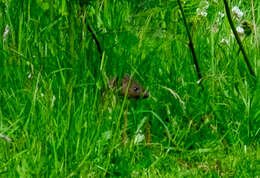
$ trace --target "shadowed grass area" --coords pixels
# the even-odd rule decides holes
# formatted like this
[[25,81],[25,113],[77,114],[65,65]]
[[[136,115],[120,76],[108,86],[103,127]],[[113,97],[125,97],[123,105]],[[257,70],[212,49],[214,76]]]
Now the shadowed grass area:
[[[35,1],[1,0],[0,5],[0,163],[0,177],[114,177],[118,176],[133,177],[178,177],[227,176],[256,177],[259,173],[260,149],[259,145],[260,123],[259,49],[259,21],[260,3],[255,1],[240,2],[235,0],[229,4],[230,8],[238,5],[243,14],[239,19],[231,10],[235,27],[242,25],[243,20],[249,20],[251,33],[239,34],[256,77],[256,82],[250,75],[225,15],[223,1],[187,1],[183,6],[200,68],[202,80],[198,79],[191,52],[189,48],[189,42],[177,1],[161,1],[157,0],[128,2],[122,0],[110,2],[105,0],[91,1]],[[119,95],[118,89],[110,90],[106,86],[107,78],[119,76],[120,81],[127,72],[149,91],[150,97],[146,99],[132,99]],[[99,51],[93,35],[95,35],[100,45]],[[204,90],[200,89],[198,82],[202,82]],[[93,34],[88,29],[88,25],[93,30]]]

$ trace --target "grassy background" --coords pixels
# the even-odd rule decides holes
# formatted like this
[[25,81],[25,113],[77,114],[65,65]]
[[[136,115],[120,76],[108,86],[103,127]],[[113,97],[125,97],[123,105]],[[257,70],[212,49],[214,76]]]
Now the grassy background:
[[[12,138],[12,143],[0,138],[0,177],[87,177],[116,176],[149,177],[227,176],[255,177],[260,175],[260,148],[259,144],[260,120],[260,94],[259,76],[256,82],[250,77],[241,53],[238,53],[238,46],[232,34],[226,17],[220,18],[218,12],[224,12],[223,1],[210,1],[206,17],[198,16],[195,11],[200,5],[199,1],[187,0],[184,6],[185,14],[190,28],[203,78],[203,92],[198,84],[198,80],[189,48],[187,36],[176,0],[168,1],[156,0],[128,2],[123,0],[113,1],[106,0],[73,2],[45,0],[1,0],[0,6],[0,133]],[[259,43],[260,5],[258,1],[242,1],[235,0],[229,5],[233,8],[236,4],[244,13],[243,19],[256,24],[257,33],[242,37],[244,45],[255,73],[258,75],[260,67],[259,60],[260,52]],[[112,92],[104,98],[102,94],[107,76],[118,76],[122,78],[125,73],[130,73],[150,91],[151,97],[145,100],[126,100]],[[151,123],[152,143],[150,147],[145,146],[145,142],[134,143],[138,133],[145,133],[145,123]],[[124,105],[128,105],[128,141],[126,145],[122,145],[123,120]],[[94,30],[104,52],[102,67],[97,47],[87,28],[88,23]],[[222,39],[226,39],[229,43],[221,43]],[[9,33],[4,35],[8,25]],[[164,133],[168,129],[168,135]],[[234,20],[235,24],[240,23]]]

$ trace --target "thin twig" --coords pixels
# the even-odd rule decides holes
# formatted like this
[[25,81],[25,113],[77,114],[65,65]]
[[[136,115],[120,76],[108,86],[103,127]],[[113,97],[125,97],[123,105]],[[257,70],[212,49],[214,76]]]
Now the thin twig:
[[96,36],[93,31],[89,25],[88,23],[87,26],[88,30],[91,34],[91,35],[95,42],[97,46],[98,51],[100,54],[100,60],[102,60],[102,55],[103,53],[99,42]]
[[256,76],[252,68],[246,53],[243,46],[241,41],[236,30],[232,20],[228,4],[226,0],[223,0],[224,4],[225,4],[225,8],[228,20],[234,35],[241,51],[244,57],[244,59],[246,63],[248,68],[251,75],[255,78]]
[[[195,65],[197,73],[200,83],[202,82],[202,77],[198,63],[198,62],[195,51],[194,46],[193,44],[191,35],[189,30],[188,27],[185,16],[184,11],[181,4],[180,0],[178,0],[179,8],[180,8],[184,23],[186,30],[189,40],[189,46],[193,57],[193,61]],[[203,86],[202,89],[203,91]]]

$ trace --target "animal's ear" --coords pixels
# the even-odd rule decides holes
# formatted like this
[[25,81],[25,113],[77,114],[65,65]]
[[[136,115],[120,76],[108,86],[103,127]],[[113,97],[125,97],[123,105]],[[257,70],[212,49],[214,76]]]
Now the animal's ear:
[[130,75],[129,74],[125,74],[124,78],[123,79],[128,81],[129,79],[130,81]]
[[118,79],[120,78],[116,77],[113,77],[115,78],[110,78],[107,83],[108,83],[108,87],[111,89],[116,87],[117,85]]
[[114,80],[113,82],[113,86],[116,86],[119,79],[118,75]]

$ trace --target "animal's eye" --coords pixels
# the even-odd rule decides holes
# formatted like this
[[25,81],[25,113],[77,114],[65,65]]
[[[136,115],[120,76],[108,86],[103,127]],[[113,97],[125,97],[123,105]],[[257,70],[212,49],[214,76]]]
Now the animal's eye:
[[135,90],[133,91],[138,91],[140,89],[136,87],[132,88]]

